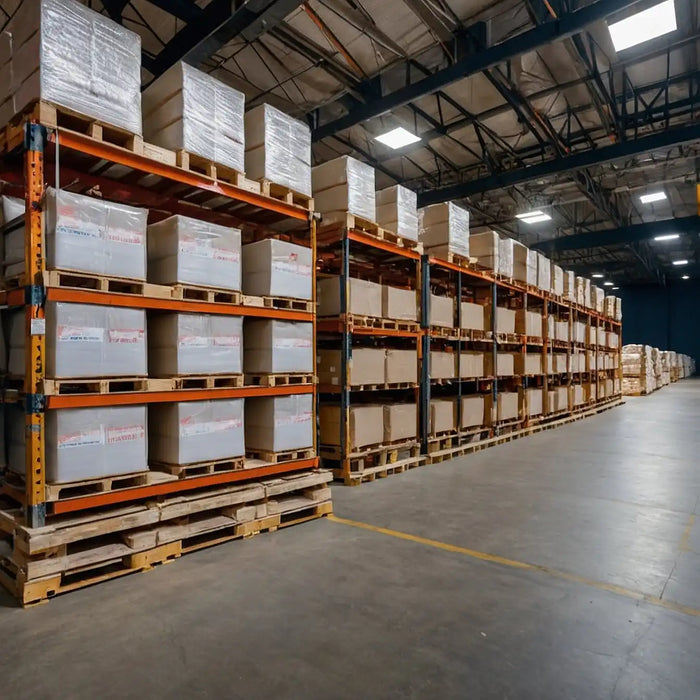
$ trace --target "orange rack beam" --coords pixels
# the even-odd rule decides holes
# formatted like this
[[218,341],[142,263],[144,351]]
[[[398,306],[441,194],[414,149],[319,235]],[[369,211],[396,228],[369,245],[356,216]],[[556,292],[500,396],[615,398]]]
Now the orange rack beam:
[[419,252],[407,249],[385,240],[381,240],[355,229],[350,229],[347,233],[349,240],[392,253],[401,256],[415,260],[420,260],[421,255]]

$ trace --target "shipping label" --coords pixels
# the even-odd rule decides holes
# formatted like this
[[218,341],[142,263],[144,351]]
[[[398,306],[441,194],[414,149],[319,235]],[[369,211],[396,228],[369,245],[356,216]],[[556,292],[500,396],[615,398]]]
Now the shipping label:
[[136,441],[143,441],[145,437],[145,426],[141,425],[132,425],[130,426],[108,427],[106,431],[106,440],[107,444],[111,444]]
[[110,329],[108,332],[109,343],[128,344],[134,344],[143,343],[145,333],[143,329]]
[[276,338],[273,343],[273,347],[279,349],[290,349],[311,348],[311,340],[302,338]]
[[62,435],[58,435],[57,444],[58,449],[76,448],[83,447],[100,445],[104,444],[104,435],[102,427],[69,433]]
[[275,426],[281,426],[295,424],[299,424],[309,422],[311,422],[312,416],[311,412],[300,412],[293,415],[286,416],[275,418]]
[[178,347],[208,347],[210,343],[210,339],[208,336],[190,335],[182,335],[178,337]]
[[239,418],[234,418],[220,419],[209,421],[193,422],[192,418],[187,418],[180,421],[180,437],[190,437],[221,432],[231,430],[238,429],[243,426],[243,420]]
[[59,325],[57,333],[57,340],[60,342],[65,342],[100,343],[104,341],[104,329],[96,327],[60,326]]

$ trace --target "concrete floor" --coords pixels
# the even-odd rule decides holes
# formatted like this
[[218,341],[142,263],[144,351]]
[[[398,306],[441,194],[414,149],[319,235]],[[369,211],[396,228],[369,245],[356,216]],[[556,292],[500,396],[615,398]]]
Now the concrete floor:
[[200,698],[397,698],[699,698],[700,692],[700,525],[696,521],[700,491],[700,381],[689,380],[593,418],[439,465],[419,469],[357,488],[335,487],[336,514],[341,521],[324,520],[191,554],[171,565],[67,595],[25,611],[0,596],[2,697],[12,698]]

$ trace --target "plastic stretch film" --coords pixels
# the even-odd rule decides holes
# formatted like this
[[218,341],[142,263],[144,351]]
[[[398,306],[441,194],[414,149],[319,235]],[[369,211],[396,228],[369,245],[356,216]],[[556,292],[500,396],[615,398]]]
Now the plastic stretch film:
[[244,435],[244,399],[183,402],[151,406],[149,413],[149,456],[152,461],[179,465],[241,457],[245,454]]
[[313,336],[311,323],[299,323],[274,320],[249,320],[245,322],[244,345],[244,367],[246,373],[310,373],[314,372],[313,361]]
[[149,319],[149,367],[151,376],[172,376],[190,374],[223,374],[230,375],[242,373],[242,318],[219,315],[179,313],[155,315]]
[[151,143],[174,150],[182,149],[207,160],[242,172],[244,168],[244,121],[245,99],[244,94],[209,75],[181,61],[173,66],[143,92],[143,109],[144,137]]
[[414,241],[418,241],[418,221],[417,196],[414,191],[400,185],[396,185],[376,192],[376,220],[378,225],[394,233],[398,236]]
[[500,239],[497,233],[492,231],[479,233],[470,235],[469,247],[471,256],[477,258],[478,265],[492,271],[498,272],[500,267]]
[[312,249],[275,239],[267,239],[242,246],[242,285],[244,294],[250,295],[287,297],[310,300],[312,296]]
[[6,123],[13,114],[21,111],[33,102],[40,99],[136,134],[141,134],[141,41],[139,35],[72,0],[29,0],[23,2],[5,29],[5,41],[10,50],[9,65],[3,66],[6,77],[0,88],[0,123]]
[[470,216],[467,210],[456,205],[452,202],[431,205],[419,210],[419,239],[426,249],[436,249],[425,251],[431,254],[441,255],[447,252],[469,257],[469,228]]
[[373,223],[376,218],[375,173],[372,167],[349,156],[342,156],[311,169],[315,209],[325,216],[340,212],[347,212]]
[[551,265],[551,289],[552,293],[558,296],[563,296],[564,292],[564,270],[558,265],[552,262]]
[[[24,259],[25,249],[25,230],[24,219],[5,232],[2,243],[2,251],[4,266],[4,275],[8,278],[23,274],[25,269]],[[25,215],[25,204],[23,200],[3,195],[0,201],[2,208],[2,224],[5,225]]]
[[175,215],[148,227],[148,277],[151,282],[163,284],[183,283],[239,291],[241,287],[241,233],[239,229],[226,227],[179,215]]
[[512,279],[514,275],[514,245],[515,241],[511,238],[505,237],[499,239],[499,261],[498,272],[506,278],[508,279]]
[[565,299],[573,303],[577,303],[576,290],[576,277],[574,271],[564,271],[564,290],[563,292]]
[[244,117],[246,141],[245,161],[247,176],[255,180],[264,179],[311,197],[311,134],[308,125],[295,119],[267,104],[263,104],[247,112]]
[[537,265],[537,286],[541,291],[550,292],[551,288],[551,261],[542,254],[540,253],[536,253]]
[[279,452],[308,448],[313,445],[313,400],[310,394],[279,397],[251,398],[246,400],[245,433],[246,450],[261,450]]

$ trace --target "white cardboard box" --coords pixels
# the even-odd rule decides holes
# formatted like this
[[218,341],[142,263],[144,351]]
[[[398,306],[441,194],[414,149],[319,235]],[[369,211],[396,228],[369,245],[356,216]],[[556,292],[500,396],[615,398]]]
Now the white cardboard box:
[[246,450],[262,450],[274,452],[281,452],[308,448],[313,446],[313,435],[314,425],[312,409],[313,405],[313,397],[307,393],[287,396],[246,398],[245,425],[245,442]]
[[315,209],[328,219],[334,214],[347,212],[373,223],[376,218],[375,177],[374,168],[349,156],[342,156],[312,168],[312,184]]
[[270,319],[247,319],[244,326],[244,370],[246,374],[287,373],[313,373],[313,329],[311,323],[290,322]]
[[289,297],[308,300],[312,298],[312,249],[275,239],[267,239],[242,246],[242,287],[245,295]]
[[419,239],[426,249],[433,248],[440,248],[455,254],[468,257],[470,253],[469,248],[469,212],[465,209],[456,205],[452,201],[428,206],[419,210]]
[[456,373],[456,353],[432,350],[430,351],[430,375],[431,379],[450,379],[455,377]]
[[376,192],[376,221],[379,226],[386,229],[400,237],[414,241],[418,241],[418,225],[417,196],[415,192],[400,185],[395,185]]
[[382,318],[410,321],[417,321],[418,316],[416,290],[404,289],[383,285],[382,288]]
[[461,302],[460,327],[464,329],[479,330],[485,330],[486,325],[485,320],[486,307],[480,304],[465,302]]

